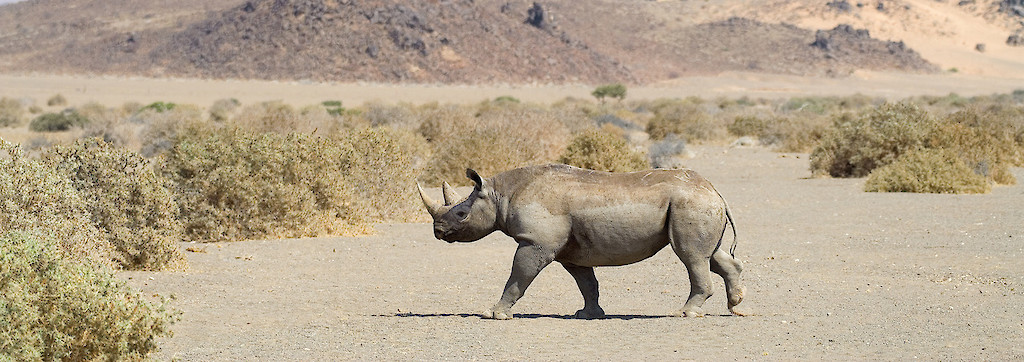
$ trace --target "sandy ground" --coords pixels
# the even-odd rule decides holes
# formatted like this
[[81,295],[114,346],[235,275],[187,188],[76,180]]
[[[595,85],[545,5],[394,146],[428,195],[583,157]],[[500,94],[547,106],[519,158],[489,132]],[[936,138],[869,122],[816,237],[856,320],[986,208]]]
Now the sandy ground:
[[[185,272],[127,272],[120,275],[148,294],[175,295],[174,307],[183,312],[171,338],[162,339],[159,359],[202,360],[346,360],[350,359],[623,360],[848,359],[1009,360],[1024,357],[1024,185],[997,187],[988,195],[877,194],[860,192],[864,179],[809,179],[806,154],[777,154],[764,149],[700,147],[688,165],[708,177],[729,201],[739,232],[738,257],[745,261],[748,296],[741,306],[752,316],[729,317],[721,279],[716,278],[716,294],[705,304],[706,318],[668,317],[682,306],[689,290],[683,266],[669,250],[630,266],[597,269],[607,319],[588,321],[568,318],[583,302],[569,274],[555,264],[543,271],[514,310],[517,318],[510,321],[483,320],[476,315],[496,302],[507,277],[515,244],[498,233],[472,244],[449,245],[433,238],[429,224],[378,225],[376,235],[364,237],[274,240],[182,245],[205,251],[186,253],[192,268]],[[1018,178],[1024,180],[1024,169],[1014,169]]]
[[[235,98],[245,104],[276,100],[299,106],[314,104],[327,100],[341,100],[345,106],[355,106],[371,101],[394,103],[401,101],[419,104],[431,102],[452,103],[472,103],[507,95],[529,102],[549,103],[568,97],[592,99],[590,93],[595,87],[588,85],[499,85],[485,86],[455,85],[409,85],[342,83],[281,82],[273,81],[129,78],[104,76],[36,75],[0,74],[0,97],[22,99],[42,106],[54,94],[63,94],[73,106],[95,101],[108,106],[118,106],[127,102],[151,103],[157,101],[173,102],[207,107],[218,99]],[[746,73],[728,73],[712,77],[686,77],[647,86],[628,86],[627,99],[683,98],[695,95],[707,99],[721,96],[765,98],[862,94],[897,99],[918,95],[944,95],[952,93],[968,96],[1011,92],[1016,89],[1024,89],[1024,73],[1020,72],[991,76],[948,73],[925,75],[873,72],[859,72],[847,78],[824,78]]]

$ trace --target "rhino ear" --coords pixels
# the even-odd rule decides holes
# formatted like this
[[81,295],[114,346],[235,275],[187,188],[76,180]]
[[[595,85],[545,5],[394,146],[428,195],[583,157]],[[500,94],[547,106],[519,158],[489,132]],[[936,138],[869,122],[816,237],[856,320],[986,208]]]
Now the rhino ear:
[[484,185],[484,180],[475,170],[467,168],[466,172],[466,176],[470,179],[475,183],[475,190],[481,190]]

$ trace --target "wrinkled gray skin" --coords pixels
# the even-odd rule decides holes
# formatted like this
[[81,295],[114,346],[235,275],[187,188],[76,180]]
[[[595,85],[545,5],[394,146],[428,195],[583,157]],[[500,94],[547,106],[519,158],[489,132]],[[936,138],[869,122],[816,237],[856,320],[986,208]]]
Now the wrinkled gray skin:
[[420,189],[421,198],[432,216],[435,237],[451,243],[476,241],[495,231],[500,231],[513,238],[518,244],[510,276],[499,301],[484,314],[484,318],[509,319],[513,316],[510,310],[541,270],[556,260],[574,277],[584,298],[584,307],[574,315],[578,318],[603,318],[604,312],[598,303],[599,290],[593,267],[626,265],[649,258],[668,244],[687,268],[691,289],[688,299],[677,315],[702,316],[701,307],[712,294],[711,271],[724,277],[730,312],[741,315],[734,307],[742,301],[744,290],[740,282],[741,264],[731,253],[720,248],[726,226],[731,220],[724,200],[711,184],[692,170],[656,170],[627,173],[612,173],[593,171],[562,165],[546,165],[514,169],[485,180],[473,170],[467,170],[467,175],[476,185],[468,198],[460,199],[446,182],[443,186],[444,204],[434,201]]

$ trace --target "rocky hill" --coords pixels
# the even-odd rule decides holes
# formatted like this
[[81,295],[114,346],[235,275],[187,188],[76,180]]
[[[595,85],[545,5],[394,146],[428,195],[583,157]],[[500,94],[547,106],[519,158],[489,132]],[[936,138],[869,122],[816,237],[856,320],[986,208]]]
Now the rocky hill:
[[169,41],[156,47],[149,57],[172,74],[241,78],[295,78],[299,79],[461,83],[470,82],[595,82],[615,80],[634,80],[616,60],[591,50],[584,45],[523,22],[527,14],[517,17],[503,15],[499,7],[479,7],[471,0],[438,1],[258,0],[248,2],[203,20],[172,36]]
[[[914,36],[867,20],[887,17],[907,22],[921,14],[911,14],[909,6],[886,0],[867,7],[863,3],[798,1],[790,2],[767,1],[753,5],[737,0],[679,1],[599,0],[586,1],[422,0],[206,0],[32,0],[0,7],[0,71],[256,79],[439,83],[597,83],[606,82],[649,83],[690,75],[710,75],[728,71],[830,76],[845,76],[859,69],[912,72],[935,72],[941,68],[892,34]],[[1001,12],[999,4],[946,6],[992,24],[1011,24],[1014,2]]]

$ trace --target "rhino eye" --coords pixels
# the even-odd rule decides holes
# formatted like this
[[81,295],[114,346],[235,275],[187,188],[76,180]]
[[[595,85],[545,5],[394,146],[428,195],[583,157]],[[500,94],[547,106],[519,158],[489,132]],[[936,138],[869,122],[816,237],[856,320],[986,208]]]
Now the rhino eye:
[[461,211],[456,211],[455,216],[459,218],[465,218],[467,214],[465,211],[463,211],[459,210]]

